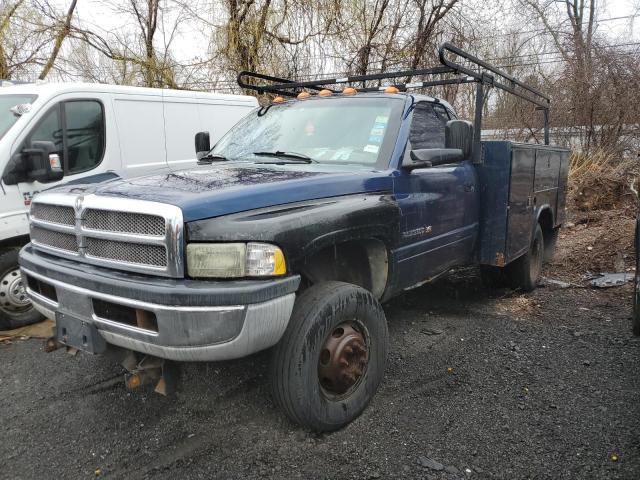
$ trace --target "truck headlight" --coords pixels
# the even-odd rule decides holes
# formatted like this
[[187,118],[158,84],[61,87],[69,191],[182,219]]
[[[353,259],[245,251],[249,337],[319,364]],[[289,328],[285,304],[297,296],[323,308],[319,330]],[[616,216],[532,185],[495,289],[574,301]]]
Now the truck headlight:
[[253,243],[218,243],[206,244],[202,243],[188,244],[186,250],[188,276],[195,277],[230,278],[268,276],[278,276],[286,273],[286,266],[284,256],[280,248],[269,244]]

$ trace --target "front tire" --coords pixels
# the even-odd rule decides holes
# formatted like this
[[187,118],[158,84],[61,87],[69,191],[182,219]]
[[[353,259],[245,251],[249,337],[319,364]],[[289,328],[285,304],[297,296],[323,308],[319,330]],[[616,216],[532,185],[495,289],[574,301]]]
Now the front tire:
[[272,387],[274,400],[292,421],[312,430],[320,432],[339,429],[358,417],[373,397],[383,378],[388,348],[388,333],[385,315],[379,303],[371,292],[351,284],[340,282],[327,282],[312,286],[299,296],[296,301],[290,321],[283,336],[273,351],[271,370]]
[[532,242],[529,250],[523,255],[515,260],[507,266],[507,274],[513,289],[520,289],[527,292],[533,291],[537,286],[541,276],[544,257],[544,239],[541,227],[537,223]]
[[0,254],[0,330],[5,330],[17,328],[41,321],[44,317],[35,309],[28,299],[22,279],[18,264],[19,247],[13,247]]

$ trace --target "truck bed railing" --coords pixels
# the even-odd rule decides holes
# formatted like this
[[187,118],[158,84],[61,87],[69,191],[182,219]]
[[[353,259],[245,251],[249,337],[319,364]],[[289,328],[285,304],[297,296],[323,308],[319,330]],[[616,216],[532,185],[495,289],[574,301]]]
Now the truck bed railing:
[[[254,72],[242,71],[237,76],[238,85],[244,89],[253,90],[260,94],[268,93],[288,97],[294,97],[305,88],[315,90],[328,89],[335,93],[331,85],[348,85],[361,82],[365,85],[367,81],[388,80],[403,78],[411,79],[416,76],[448,76],[448,78],[440,78],[414,82],[398,82],[378,87],[362,87],[357,90],[366,92],[380,91],[392,85],[402,91],[417,88],[425,88],[444,85],[476,83],[474,130],[474,161],[480,162],[480,136],[482,125],[482,108],[487,88],[498,88],[533,104],[543,112],[544,130],[544,142],[549,145],[549,118],[550,98],[537,89],[524,83],[493,65],[445,41],[439,48],[439,60],[442,65],[429,68],[331,78],[317,79],[299,82]],[[463,59],[464,65],[446,57],[448,53]]]

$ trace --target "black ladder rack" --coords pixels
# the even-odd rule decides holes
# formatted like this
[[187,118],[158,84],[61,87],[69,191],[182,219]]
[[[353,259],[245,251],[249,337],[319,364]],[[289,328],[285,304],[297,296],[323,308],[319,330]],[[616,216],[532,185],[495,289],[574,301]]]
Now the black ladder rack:
[[[242,71],[238,74],[237,81],[239,86],[245,89],[253,90],[261,94],[268,93],[288,97],[294,97],[304,89],[319,90],[328,89],[335,93],[339,91],[330,88],[331,85],[350,84],[369,81],[395,79],[406,77],[446,75],[450,78],[441,78],[423,81],[398,83],[377,87],[357,88],[362,92],[380,91],[391,85],[402,91],[418,88],[467,83],[476,83],[474,130],[474,142],[478,148],[474,149],[478,162],[480,153],[480,138],[482,122],[482,106],[484,102],[485,88],[496,87],[536,105],[537,109],[542,110],[544,121],[544,143],[549,145],[549,116],[550,98],[538,90],[518,80],[502,70],[447,42],[440,45],[439,54],[440,66],[422,69],[321,79],[299,82],[254,72]],[[455,62],[447,57],[447,52],[466,60],[466,66]],[[255,82],[249,83],[250,78]]]

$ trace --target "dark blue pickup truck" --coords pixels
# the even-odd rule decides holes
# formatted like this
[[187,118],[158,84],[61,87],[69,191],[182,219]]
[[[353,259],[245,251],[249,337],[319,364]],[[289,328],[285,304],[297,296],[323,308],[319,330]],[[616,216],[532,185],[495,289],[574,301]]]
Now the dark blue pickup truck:
[[[563,217],[569,151],[546,145],[520,144],[504,141],[480,142],[481,112],[474,125],[459,119],[446,100],[406,92],[413,86],[428,87],[441,79],[389,86],[335,89],[335,85],[406,76],[407,72],[297,83],[243,71],[240,85],[278,96],[246,117],[210,150],[205,132],[195,138],[200,166],[190,170],[90,185],[67,185],[37,195],[30,210],[31,242],[21,251],[20,264],[30,298],[38,309],[57,322],[57,340],[66,346],[97,353],[118,351],[132,373],[127,380],[134,387],[151,378],[165,382],[163,361],[211,361],[238,358],[271,347],[273,398],[293,421],[319,431],[338,429],[359,415],[375,393],[383,377],[388,347],[387,325],[381,303],[399,293],[430,281],[459,265],[480,264],[485,280],[506,282],[526,291],[536,287],[544,258],[551,253]],[[547,121],[547,97],[512,78],[502,84],[496,77],[506,74],[446,44],[441,51],[443,66],[412,73],[419,76],[453,74],[456,83],[475,82],[480,98],[488,88],[502,88],[542,107]],[[461,55],[479,68],[473,69],[446,59],[446,51]]]

